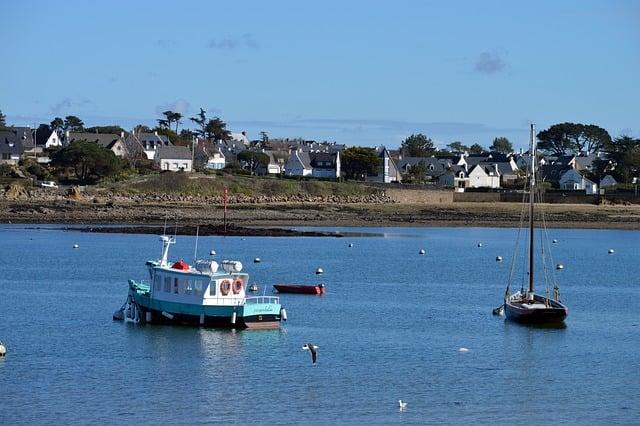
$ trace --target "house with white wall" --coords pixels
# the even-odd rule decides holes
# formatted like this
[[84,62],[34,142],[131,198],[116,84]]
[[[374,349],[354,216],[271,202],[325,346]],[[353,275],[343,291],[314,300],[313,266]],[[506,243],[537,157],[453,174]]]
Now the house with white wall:
[[192,154],[188,147],[181,146],[167,146],[161,145],[156,151],[154,161],[161,170],[191,172],[193,167],[192,162]]
[[500,188],[500,173],[497,166],[493,165],[488,165],[478,164],[472,168],[469,173],[469,186],[473,188]]
[[559,183],[560,189],[571,190],[584,190],[586,194],[590,195],[597,194],[598,190],[598,185],[585,177],[581,173],[576,170],[571,168],[566,171],[560,178]]
[[305,152],[300,149],[297,149],[292,151],[287,161],[284,166],[284,174],[287,176],[298,176],[302,177],[307,176],[311,176],[313,172],[313,168],[311,165],[311,161],[308,152]]

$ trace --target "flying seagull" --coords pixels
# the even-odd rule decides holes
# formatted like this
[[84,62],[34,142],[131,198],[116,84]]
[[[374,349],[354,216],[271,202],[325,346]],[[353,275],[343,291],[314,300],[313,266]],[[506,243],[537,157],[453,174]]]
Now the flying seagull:
[[402,400],[398,400],[399,406],[400,411],[402,411],[406,408],[407,404],[407,402],[403,402]]
[[315,365],[316,364],[317,356],[317,349],[320,348],[312,343],[307,343],[303,345],[302,349],[305,350],[309,350],[311,354],[312,359],[312,363]]

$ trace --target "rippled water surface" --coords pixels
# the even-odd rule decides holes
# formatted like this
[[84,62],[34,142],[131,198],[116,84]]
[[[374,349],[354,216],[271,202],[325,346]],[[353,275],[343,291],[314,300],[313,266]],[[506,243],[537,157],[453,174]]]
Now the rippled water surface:
[[[0,338],[10,350],[0,362],[0,424],[29,423],[233,423],[244,424],[295,423],[328,424],[458,423],[593,424],[637,424],[640,416],[640,237],[639,231],[552,230],[555,260],[566,267],[557,276],[570,312],[564,329],[528,328],[491,316],[491,310],[502,300],[515,229],[394,228],[372,229],[378,236],[357,238],[199,238],[200,256],[214,248],[222,258],[240,259],[261,290],[279,282],[327,284],[326,296],[281,295],[290,319],[281,330],[240,332],[160,326],[138,326],[112,321],[111,315],[125,300],[128,278],[145,278],[144,262],[161,254],[157,237],[148,235],[94,234],[5,226],[0,228]],[[193,260],[195,237],[179,237],[170,257]],[[302,345],[309,340],[320,346],[318,364],[314,367]],[[405,412],[398,411],[398,398],[409,402]],[[319,278],[313,272],[320,266],[326,273]],[[494,260],[498,254],[506,259],[499,264]]]

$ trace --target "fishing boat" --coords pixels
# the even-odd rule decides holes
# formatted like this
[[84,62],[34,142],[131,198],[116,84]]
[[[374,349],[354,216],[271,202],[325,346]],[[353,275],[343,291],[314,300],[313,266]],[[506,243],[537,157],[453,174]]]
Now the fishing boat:
[[[536,172],[537,164],[535,127],[532,123],[530,138],[530,159],[528,173],[528,209],[526,209],[525,198],[523,198],[523,208],[516,246],[512,262],[503,305],[497,309],[499,313],[502,309],[508,319],[522,323],[543,324],[562,323],[568,315],[568,308],[560,301],[560,290],[556,280],[548,237],[545,226],[544,211],[538,208],[539,217],[536,221],[536,203],[542,203],[542,193],[541,186],[536,180]],[[518,252],[520,236],[524,222],[525,210],[528,210],[528,259],[526,273],[526,277],[523,277],[520,290],[511,295],[511,287],[514,276],[514,267]],[[537,280],[544,282],[544,293],[536,293],[536,279],[540,270],[542,278]],[[536,268],[536,248],[534,243],[536,236],[540,237],[538,266]],[[551,297],[550,290],[551,286],[553,290],[553,297]],[[527,280],[528,286],[524,287]]]
[[149,282],[129,280],[129,290],[127,298],[121,309],[114,313],[114,319],[138,323],[154,323],[243,329],[244,328],[278,328],[283,320],[287,320],[286,311],[281,305],[278,296],[263,296],[247,297],[245,293],[250,275],[242,271],[242,263],[238,261],[222,261],[222,270],[218,270],[220,266],[215,260],[196,260],[192,266],[181,260],[174,262],[168,262],[170,244],[175,244],[175,237],[163,235],[159,238],[162,243],[162,255],[160,259],[145,262],[149,275]]
[[325,293],[325,288],[324,284],[314,285],[288,284],[277,284],[273,286],[276,291],[280,293],[310,294],[315,295],[320,295]]

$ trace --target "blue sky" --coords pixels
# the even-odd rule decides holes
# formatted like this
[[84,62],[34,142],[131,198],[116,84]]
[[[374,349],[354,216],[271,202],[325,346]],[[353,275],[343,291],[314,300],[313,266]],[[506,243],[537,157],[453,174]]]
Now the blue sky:
[[128,129],[139,123],[153,125],[163,110],[172,109],[192,117],[201,107],[226,121],[233,131],[247,130],[253,139],[264,129],[271,137],[299,137],[365,146],[382,144],[395,149],[408,134],[423,132],[442,146],[456,140],[488,146],[497,135],[509,137],[517,148],[526,145],[528,122],[535,121],[540,129],[565,121],[598,124],[615,136],[624,133],[640,137],[640,2],[636,1],[364,1],[291,1],[177,2],[155,1],[5,1],[1,9],[4,17],[0,32],[0,107],[12,125],[51,121],[54,116],[77,115],[88,125],[119,124]]

